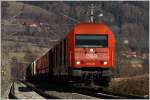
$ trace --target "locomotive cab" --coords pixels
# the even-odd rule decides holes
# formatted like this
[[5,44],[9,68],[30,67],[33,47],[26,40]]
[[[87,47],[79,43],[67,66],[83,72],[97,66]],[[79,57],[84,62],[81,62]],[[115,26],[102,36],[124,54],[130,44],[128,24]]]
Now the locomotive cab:
[[115,47],[114,42],[115,42],[113,33],[112,32],[105,24],[89,23],[81,23],[83,24],[78,24],[70,34],[69,33],[68,40],[68,45],[70,68],[72,69],[72,73],[71,73],[73,77],[77,77],[81,79],[82,80],[90,79],[91,81],[91,77],[94,80],[99,81],[105,77],[106,80],[106,77],[110,77],[111,73],[110,69],[114,69],[114,53]]
[[76,35],[75,42],[75,66],[78,67],[101,67],[99,66],[103,67],[107,67],[109,64],[109,60],[108,43],[108,35],[99,35],[96,34],[92,35]]

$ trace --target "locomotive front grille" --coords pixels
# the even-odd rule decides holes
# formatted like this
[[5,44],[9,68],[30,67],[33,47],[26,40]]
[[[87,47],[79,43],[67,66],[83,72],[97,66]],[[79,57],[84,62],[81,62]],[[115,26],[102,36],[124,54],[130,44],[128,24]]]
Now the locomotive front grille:
[[91,70],[87,71],[79,69],[74,69],[76,70],[72,70],[72,76],[81,76],[79,77],[85,76],[83,77],[88,76],[111,76],[112,74],[111,70],[108,69],[108,70],[94,71],[89,71]]

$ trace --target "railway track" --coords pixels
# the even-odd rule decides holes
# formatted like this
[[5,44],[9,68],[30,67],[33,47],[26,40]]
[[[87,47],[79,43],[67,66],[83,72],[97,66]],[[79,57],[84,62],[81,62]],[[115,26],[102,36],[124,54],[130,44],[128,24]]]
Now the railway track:
[[[71,88],[71,91],[70,91],[67,89],[64,90],[64,88],[60,88],[60,87],[53,89],[55,88],[48,89],[51,88],[47,85],[45,85],[42,87],[36,86],[33,84],[26,82],[22,82],[25,84],[30,88],[37,92],[37,93],[47,99],[98,99],[96,98],[91,96],[83,95],[85,94],[80,94],[76,92],[73,92]],[[53,84],[52,88],[54,86],[55,87]]]
[[40,95],[45,98],[50,99],[100,99],[98,98],[105,99],[148,99],[148,97],[140,96],[127,95],[117,94],[112,93],[104,91],[92,90],[80,88],[75,88],[70,85],[69,86],[62,84],[64,85],[50,84],[45,83],[41,84],[34,84],[27,82],[22,82],[25,84],[30,88],[37,92]]
[[73,90],[76,91],[82,94],[87,94],[85,95],[93,96],[98,98],[107,99],[148,99],[149,98],[148,94],[147,96],[131,95],[127,94],[123,94],[108,92],[107,90],[103,89],[98,89],[98,90],[95,88],[96,89],[92,88],[86,88],[81,86],[79,89],[79,87]]
[[116,94],[102,91],[96,91],[92,90],[94,91],[88,90],[81,90],[83,91],[79,90],[76,92],[78,93],[86,95],[91,96],[98,98],[105,99],[148,99],[148,97],[140,96],[130,95]]
[[28,87],[23,83],[18,81],[14,81],[16,82],[13,82],[8,96],[9,99],[44,99],[44,97],[43,97],[40,95],[39,95],[34,91]]
[[52,96],[45,93],[41,90],[33,86],[33,85],[23,81],[20,81],[23,83],[31,89],[33,90],[37,93],[43,97],[47,99],[61,99],[55,96]]

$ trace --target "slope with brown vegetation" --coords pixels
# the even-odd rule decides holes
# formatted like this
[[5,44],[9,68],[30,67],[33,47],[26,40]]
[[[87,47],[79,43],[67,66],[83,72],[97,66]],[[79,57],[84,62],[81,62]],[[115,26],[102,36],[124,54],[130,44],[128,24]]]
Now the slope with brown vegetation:
[[149,95],[149,75],[147,74],[143,75],[137,76],[126,78],[121,78],[113,79],[110,84],[109,87],[108,91],[109,89],[109,91],[115,93],[124,94],[139,95],[143,96],[145,95]]

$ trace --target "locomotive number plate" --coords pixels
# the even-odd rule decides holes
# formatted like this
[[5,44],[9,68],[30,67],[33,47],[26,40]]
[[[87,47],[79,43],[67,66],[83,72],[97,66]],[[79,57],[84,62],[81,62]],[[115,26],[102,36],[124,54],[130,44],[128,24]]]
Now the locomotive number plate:
[[93,54],[87,54],[86,53],[85,58],[91,59],[95,59],[99,57],[97,56],[99,55],[95,54],[91,53]]

